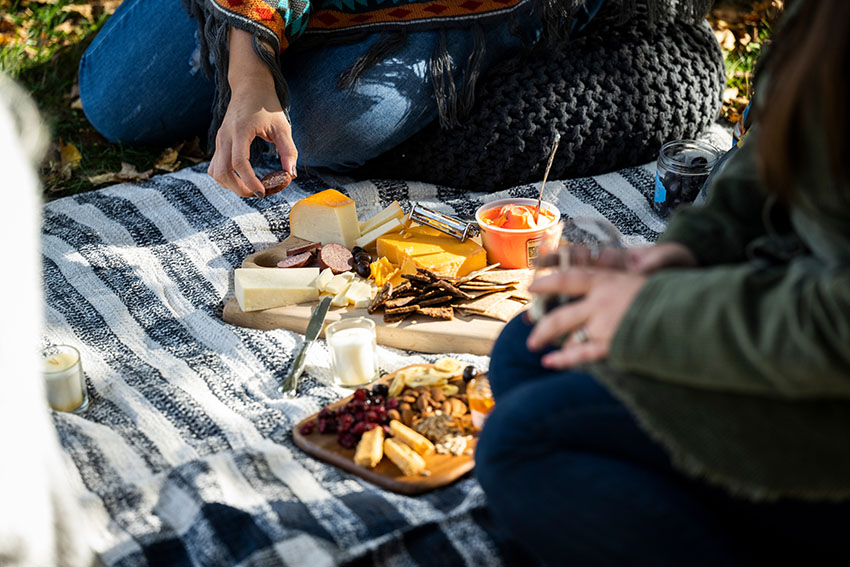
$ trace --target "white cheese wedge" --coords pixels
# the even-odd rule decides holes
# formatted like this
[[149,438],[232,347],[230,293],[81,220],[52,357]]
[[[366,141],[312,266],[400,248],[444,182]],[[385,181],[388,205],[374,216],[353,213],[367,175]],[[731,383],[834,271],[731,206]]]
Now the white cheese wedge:
[[373,229],[354,241],[356,246],[365,247],[369,246],[375,242],[377,238],[386,234],[399,231],[404,227],[404,221],[397,218],[393,218],[385,223]]
[[345,288],[341,289],[333,298],[331,301],[331,305],[337,307],[344,307],[348,305],[348,299],[346,293],[350,283],[346,282]]
[[285,269],[271,268],[240,268],[235,270],[234,277],[235,296],[240,307],[243,311],[253,311],[312,301],[318,299],[318,289],[311,284],[318,278],[319,268],[289,268]]
[[356,281],[351,283],[346,292],[346,296],[349,304],[351,304],[355,307],[367,307],[371,299],[372,291],[371,286],[367,283],[363,281]]
[[342,291],[343,292],[347,289],[351,281],[350,277],[346,277],[343,273],[334,276],[326,285],[324,290],[329,293],[336,295]]
[[360,230],[356,212],[355,202],[349,197],[333,189],[328,189],[298,201],[292,208],[290,215],[290,230],[292,235],[311,241],[318,241],[324,244],[333,243],[338,243],[350,248],[354,245],[354,241],[360,237]]
[[334,274],[330,268],[326,268],[321,271],[316,280],[314,285],[322,292],[326,291],[326,286],[328,282],[332,279]]
[[405,215],[401,207],[397,201],[395,201],[388,206],[368,219],[362,222],[360,226],[361,234],[365,234],[375,228],[387,222],[393,218],[397,218],[401,221]]

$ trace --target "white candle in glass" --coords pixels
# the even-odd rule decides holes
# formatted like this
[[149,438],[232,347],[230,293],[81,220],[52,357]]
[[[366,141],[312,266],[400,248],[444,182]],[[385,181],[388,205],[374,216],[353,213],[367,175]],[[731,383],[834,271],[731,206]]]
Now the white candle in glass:
[[85,409],[88,403],[79,352],[74,347],[67,345],[58,345],[45,348],[42,353],[44,366],[43,371],[49,404],[55,411],[74,412],[79,412]]
[[326,334],[332,357],[333,373],[339,385],[351,387],[367,384],[375,378],[376,372],[376,338],[373,320],[362,318],[347,320],[342,320],[327,327]]

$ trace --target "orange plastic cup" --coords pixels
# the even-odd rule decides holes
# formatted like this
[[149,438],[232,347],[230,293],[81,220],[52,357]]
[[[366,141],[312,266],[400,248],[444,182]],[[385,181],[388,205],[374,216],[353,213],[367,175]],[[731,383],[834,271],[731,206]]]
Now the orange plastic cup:
[[482,206],[476,211],[476,220],[481,230],[482,243],[487,253],[489,263],[499,263],[502,268],[532,268],[535,259],[543,252],[557,249],[563,226],[560,220],[560,212],[554,204],[545,201],[541,201],[541,213],[545,210],[554,213],[554,218],[550,224],[531,229],[511,229],[498,227],[486,222],[482,214],[509,204],[518,205],[528,205],[532,208],[536,207],[537,199],[516,198],[493,201]]

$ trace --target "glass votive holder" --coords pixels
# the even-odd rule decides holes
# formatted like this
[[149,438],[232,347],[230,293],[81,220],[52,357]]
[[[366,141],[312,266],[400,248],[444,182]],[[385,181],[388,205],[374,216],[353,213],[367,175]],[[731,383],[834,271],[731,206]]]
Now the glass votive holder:
[[75,347],[68,345],[55,345],[44,348],[41,352],[43,363],[43,375],[45,382],[48,402],[51,408],[58,411],[80,414],[88,408],[89,400],[79,351]]
[[365,317],[359,317],[339,320],[327,326],[325,330],[325,335],[331,354],[331,368],[335,385],[350,388],[357,388],[368,384],[375,380],[377,374],[376,337],[375,324],[373,320]]

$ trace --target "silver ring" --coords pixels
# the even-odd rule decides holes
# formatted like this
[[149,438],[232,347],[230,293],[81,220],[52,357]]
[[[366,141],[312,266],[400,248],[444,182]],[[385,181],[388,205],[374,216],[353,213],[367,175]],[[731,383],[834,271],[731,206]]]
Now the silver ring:
[[590,341],[590,339],[584,326],[581,326],[573,332],[573,334],[577,342],[582,343],[586,343]]

